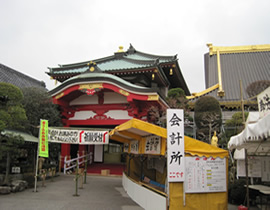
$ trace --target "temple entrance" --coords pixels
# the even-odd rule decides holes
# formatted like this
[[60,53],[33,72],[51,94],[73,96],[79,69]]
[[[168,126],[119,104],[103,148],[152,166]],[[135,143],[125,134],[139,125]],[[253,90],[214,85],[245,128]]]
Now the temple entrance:
[[77,144],[71,144],[70,150],[70,154],[71,158],[72,159],[77,157],[77,154],[79,150],[79,145]]

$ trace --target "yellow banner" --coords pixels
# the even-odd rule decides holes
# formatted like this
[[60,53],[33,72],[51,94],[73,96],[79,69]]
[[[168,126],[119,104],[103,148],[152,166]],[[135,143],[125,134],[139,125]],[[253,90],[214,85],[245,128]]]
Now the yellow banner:
[[42,120],[40,121],[39,142],[40,140],[39,145],[39,156],[44,157],[48,157],[48,149],[49,151],[48,146],[48,120]]

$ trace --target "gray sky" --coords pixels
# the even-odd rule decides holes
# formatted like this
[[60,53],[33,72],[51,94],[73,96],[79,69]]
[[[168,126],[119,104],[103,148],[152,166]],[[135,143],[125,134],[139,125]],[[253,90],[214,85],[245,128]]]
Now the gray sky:
[[232,46],[262,44],[270,44],[270,0],[264,0],[161,0],[138,0],[134,1],[124,0],[14,0],[0,0],[0,63],[10,67],[34,78],[45,82],[48,89],[55,88],[54,83],[45,72],[49,71],[46,67],[55,67],[59,64],[66,64],[91,60],[111,55],[118,50],[119,45],[124,46],[124,51],[128,48],[130,43],[138,50],[143,52],[160,55],[173,55],[178,54],[179,64],[188,86],[191,92],[199,92],[205,89],[204,80],[204,54],[208,52],[207,43],[212,43],[216,46]]

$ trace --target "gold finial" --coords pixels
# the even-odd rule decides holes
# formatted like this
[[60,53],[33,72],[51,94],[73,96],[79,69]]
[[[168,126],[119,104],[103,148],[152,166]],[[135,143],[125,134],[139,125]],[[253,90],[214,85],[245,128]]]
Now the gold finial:
[[124,52],[123,47],[124,46],[119,46],[119,48],[118,52]]
[[206,44],[208,48],[212,47],[214,45],[212,43],[208,43]]

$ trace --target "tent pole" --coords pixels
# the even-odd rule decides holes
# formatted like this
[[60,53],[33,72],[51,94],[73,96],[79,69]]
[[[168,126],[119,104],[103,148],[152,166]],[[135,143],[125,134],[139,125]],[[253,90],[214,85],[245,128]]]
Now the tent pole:
[[249,210],[249,185],[248,170],[248,162],[247,149],[245,149],[245,164],[246,178],[246,193],[247,207]]

